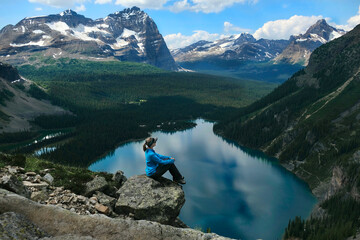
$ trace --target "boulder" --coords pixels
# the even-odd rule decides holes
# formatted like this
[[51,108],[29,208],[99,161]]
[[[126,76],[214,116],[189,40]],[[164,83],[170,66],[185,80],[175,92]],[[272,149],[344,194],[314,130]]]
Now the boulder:
[[119,171],[116,172],[113,176],[112,180],[116,183],[116,187],[119,188],[124,184],[127,179],[124,174],[124,172],[119,170]]
[[105,194],[101,192],[97,191],[96,190],[96,194],[95,196],[98,200],[99,203],[110,208],[110,209],[114,209],[115,205],[117,200],[116,199]]
[[21,214],[12,212],[6,212],[0,215],[0,239],[4,240],[21,239],[36,239],[48,236],[45,232],[38,227]]
[[0,188],[3,188],[16,193],[25,197],[30,198],[31,194],[31,191],[20,181],[19,181],[15,175],[4,175],[0,180]]
[[141,219],[159,222],[160,223],[169,224],[173,223],[179,214],[182,207],[185,202],[184,192],[181,186],[168,179],[161,177],[158,181],[144,175],[134,176],[128,179],[122,187],[118,190],[119,197],[115,207],[115,212],[119,214],[133,214],[135,219]]
[[34,172],[26,172],[25,174],[28,176],[35,176],[38,175]]
[[41,182],[43,181],[37,182],[33,182],[35,183],[28,181],[23,181],[23,185],[27,187],[32,187],[37,188],[39,189],[48,187],[50,185],[46,182]]
[[43,178],[44,180],[50,184],[52,184],[54,180],[54,179],[50,173],[46,173],[44,177]]
[[84,195],[89,197],[90,196],[96,191],[103,191],[109,187],[109,185],[107,181],[106,181],[104,177],[99,176],[95,176],[95,178],[91,181],[87,183],[86,184],[86,188],[85,193]]
[[107,215],[110,214],[110,208],[101,204],[97,203],[95,205],[95,209],[99,212]]
[[[212,233],[204,233],[200,231],[188,228],[185,229],[143,220],[120,219],[122,218],[113,219],[101,214],[89,215],[80,215],[53,205],[43,205],[3,189],[0,189],[0,213],[12,211],[13,212],[20,213],[26,217],[40,228],[48,233],[52,237],[47,239],[92,239],[90,238],[102,240],[115,240],[119,239],[126,240],[138,239],[145,240],[154,240],[163,239],[180,240],[184,239],[191,240],[224,240],[229,239]],[[69,236],[69,238],[62,238],[62,236]]]

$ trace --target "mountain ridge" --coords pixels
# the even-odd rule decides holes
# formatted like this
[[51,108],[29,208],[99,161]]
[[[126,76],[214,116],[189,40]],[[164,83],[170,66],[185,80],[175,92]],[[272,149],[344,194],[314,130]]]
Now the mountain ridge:
[[159,32],[155,23],[148,14],[136,7],[129,8],[110,14],[106,17],[93,20],[77,13],[71,10],[64,11],[59,14],[52,14],[47,16],[31,17],[24,18],[14,26],[10,25],[5,26],[0,32],[0,60],[5,61],[9,63],[18,65],[28,61],[32,54],[36,52],[42,52],[44,56],[49,56],[53,58],[67,56],[74,58],[99,59],[117,59],[121,61],[126,61],[145,62],[164,69],[171,70],[178,70],[178,67],[172,57],[161,34]]
[[[279,63],[284,62],[292,64],[301,63],[306,66],[311,52],[322,44],[332,40],[346,33],[342,30],[337,29],[327,24],[325,19],[321,19],[311,26],[309,28],[305,34],[293,35],[287,40],[283,40],[255,39],[250,33],[243,33],[220,39],[211,42],[202,40],[183,48],[171,50],[171,52],[177,62],[190,62],[203,61],[207,59],[241,60],[248,60],[257,62],[266,61],[275,61],[275,63]],[[298,53],[294,46],[299,41],[302,47],[300,53]]]

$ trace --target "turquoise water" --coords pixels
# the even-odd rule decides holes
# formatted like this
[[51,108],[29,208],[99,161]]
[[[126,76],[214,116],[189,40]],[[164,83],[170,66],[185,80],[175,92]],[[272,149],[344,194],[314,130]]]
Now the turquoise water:
[[[276,159],[267,157],[262,153],[231,144],[212,132],[213,123],[197,119],[195,128],[186,131],[171,133],[155,132],[151,135],[159,138],[155,151],[161,154],[176,157],[175,163],[180,171],[185,177],[187,184],[183,186],[186,198],[186,202],[179,216],[189,227],[206,229],[210,228],[212,232],[228,237],[245,239],[280,239],[283,232],[290,218],[297,216],[308,217],[316,201],[306,184],[278,164]],[[114,173],[118,170],[123,170],[128,178],[134,175],[145,174],[145,160],[141,142],[133,142],[119,147],[110,154],[91,165],[89,169],[93,171],[103,171]],[[165,177],[171,178],[170,174],[166,172]]]

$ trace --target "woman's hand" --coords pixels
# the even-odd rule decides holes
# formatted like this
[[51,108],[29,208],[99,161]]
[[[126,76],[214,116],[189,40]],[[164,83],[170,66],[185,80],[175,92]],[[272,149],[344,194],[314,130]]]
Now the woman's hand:
[[175,159],[176,158],[172,157],[170,159],[175,161]]

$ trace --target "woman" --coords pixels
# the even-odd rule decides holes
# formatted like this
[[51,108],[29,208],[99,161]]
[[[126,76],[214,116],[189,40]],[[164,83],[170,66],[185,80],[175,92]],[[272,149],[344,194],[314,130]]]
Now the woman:
[[145,153],[146,161],[146,175],[152,178],[157,179],[163,175],[168,169],[169,171],[173,177],[173,181],[180,184],[184,184],[186,183],[183,176],[180,173],[174,164],[175,158],[161,155],[157,153],[154,150],[155,145],[156,147],[157,138],[154,138],[150,137],[145,140],[144,146],[143,144],[143,149]]

